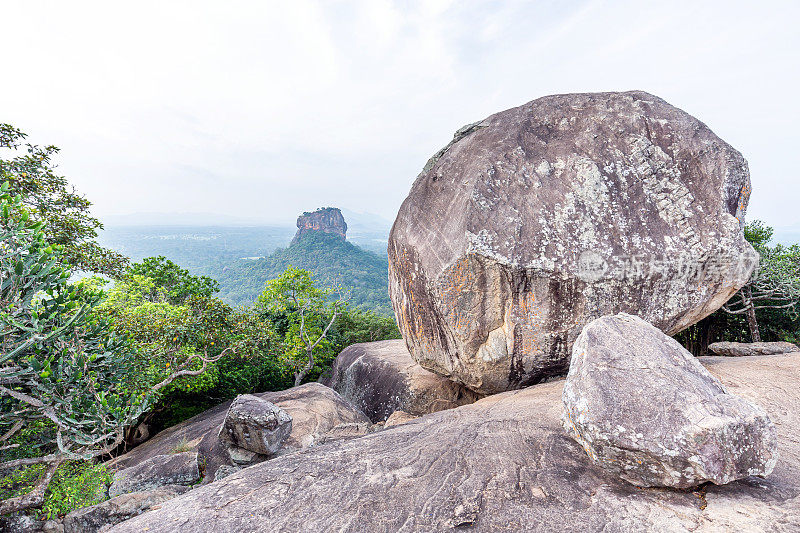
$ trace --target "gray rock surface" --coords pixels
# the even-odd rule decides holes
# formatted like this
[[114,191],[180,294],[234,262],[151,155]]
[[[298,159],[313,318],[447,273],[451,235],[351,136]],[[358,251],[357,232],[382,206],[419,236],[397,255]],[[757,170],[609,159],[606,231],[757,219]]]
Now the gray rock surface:
[[236,397],[229,408],[224,421],[220,429],[219,438],[233,446],[264,455],[273,455],[277,453],[291,432],[292,426],[292,417],[285,411],[271,402],[253,395],[245,394]]
[[772,474],[765,479],[751,478],[722,486],[708,485],[697,491],[637,488],[592,463],[578,444],[566,435],[560,424],[562,380],[488,397],[468,406],[426,415],[412,422],[352,440],[334,442],[258,464],[165,503],[161,508],[114,527],[113,533],[209,531],[242,533],[262,531],[414,532],[462,530],[480,532],[538,531],[613,532],[662,532],[800,531],[800,389],[796,385],[800,369],[800,354],[746,358],[704,358],[703,363],[735,394],[759,402],[777,424],[780,458]]
[[37,520],[31,516],[24,513],[15,513],[15,514],[0,516],[0,532],[7,533],[64,533],[64,528],[63,521],[59,519],[43,520]]
[[719,485],[756,475],[768,475],[776,464],[777,443],[776,430],[766,413],[752,402],[728,393],[718,379],[713,376],[680,344],[640,318],[626,314],[598,318],[587,325],[574,344],[572,361],[563,394],[565,428],[584,448],[591,459],[605,469],[638,486],[689,488],[709,481]]
[[149,458],[134,466],[122,469],[115,472],[113,480],[107,493],[112,498],[126,493],[148,491],[167,485],[191,485],[201,479],[198,462],[198,455],[196,451],[186,452],[163,455],[157,455]]
[[333,364],[330,377],[322,381],[360,409],[374,422],[384,421],[395,411],[399,409],[418,416],[471,403],[481,396],[455,382],[424,369],[412,359],[404,341],[398,339],[350,345],[337,356]]
[[64,533],[93,533],[98,532],[111,525],[119,523],[141,514],[155,507],[164,502],[190,490],[188,486],[170,485],[157,488],[151,491],[127,493],[93,506],[81,508],[70,513],[64,518]]
[[748,343],[730,342],[724,341],[710,344],[708,349],[716,355],[737,357],[741,356],[770,355],[800,352],[800,348],[795,344],[787,342],[768,342]]
[[[292,417],[292,430],[279,454],[291,453],[316,444],[333,428],[343,423],[368,423],[369,419],[332,389],[318,383],[309,383],[282,391],[254,394],[258,397],[271,402],[285,411]],[[213,481],[216,470],[223,464],[233,465],[228,447],[219,441],[218,434],[231,402],[225,402],[180,424],[164,430],[143,444],[107,463],[111,467],[123,468],[136,465],[156,455],[167,454],[180,444],[198,452],[200,461],[205,465],[204,483]],[[261,455],[251,455],[246,462],[241,458],[236,464],[263,460],[268,457]]]
[[406,423],[419,418],[419,417],[406,412],[401,410],[397,410],[389,416],[389,418],[385,421],[384,428],[388,428],[394,426]]
[[480,393],[492,393],[526,386],[567,371],[572,345],[584,324],[603,315],[626,311],[637,314],[672,335],[715,311],[747,281],[758,257],[743,237],[742,226],[750,192],[749,170],[743,157],[698,120],[653,95],[639,92],[550,95],[496,114],[460,131],[452,145],[432,159],[416,180],[394,223],[388,245],[390,293],[399,326],[414,359],[427,369],[457,381]]

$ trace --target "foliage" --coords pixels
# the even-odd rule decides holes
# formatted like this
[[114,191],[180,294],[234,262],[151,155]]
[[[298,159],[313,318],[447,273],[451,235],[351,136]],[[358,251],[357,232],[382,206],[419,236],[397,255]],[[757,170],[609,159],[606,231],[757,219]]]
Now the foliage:
[[[125,431],[150,405],[158,390],[169,386],[177,377],[202,374],[208,362],[205,358],[191,357],[156,384],[143,382],[135,371],[138,352],[127,336],[116,334],[105,317],[95,311],[103,295],[89,286],[77,286],[67,283],[71,273],[63,267],[62,246],[48,244],[42,222],[35,222],[25,207],[21,196],[11,196],[7,182],[0,191],[0,374],[0,471],[4,472],[47,465],[33,489],[28,493],[0,502],[0,514],[42,505],[48,485],[60,475],[61,463],[95,458],[111,451],[122,441]],[[25,456],[19,457],[21,445],[4,445],[14,436],[26,432],[36,437],[25,443]]]
[[[213,361],[202,375],[188,378],[162,389],[156,406],[141,422],[158,428],[181,421],[221,401],[242,393],[285,388],[289,383],[278,365],[276,351],[279,347],[269,325],[247,309],[234,309],[208,294],[209,282],[194,283],[198,278],[175,266],[170,268],[171,273],[180,272],[177,284],[175,275],[160,276],[156,279],[139,274],[128,273],[114,284],[98,311],[112,323],[115,330],[133,339],[139,354],[135,363],[136,373],[144,386],[161,380],[173,369],[182,365],[195,354],[200,353]],[[144,259],[142,265],[165,264],[159,258]],[[82,283],[95,284],[97,279],[86,279]],[[134,265],[132,271],[145,272]]]
[[800,296],[800,246],[769,245],[774,230],[760,221],[753,221],[744,227],[745,237],[760,255],[760,265],[746,286],[735,294],[724,307],[676,336],[694,355],[707,355],[709,344],[719,341],[749,342],[756,340],[798,342],[800,335],[800,319],[796,309]]
[[[184,303],[191,297],[203,299],[209,298],[215,293],[219,291],[219,283],[215,280],[205,276],[193,276],[186,270],[162,256],[145,258],[141,263],[134,263],[128,270],[129,274],[142,276],[152,280],[159,290],[163,291],[167,301],[174,305],[179,305]],[[155,297],[150,295],[151,301]]]
[[79,458],[108,443],[109,436],[136,417],[148,405],[143,398],[131,401],[119,384],[128,376],[133,352],[127,339],[107,333],[107,324],[88,312],[99,302],[100,294],[83,291],[67,283],[69,272],[59,265],[60,248],[48,244],[41,223],[31,221],[20,199],[2,195],[2,217],[0,225],[0,326],[2,349],[0,357],[0,387],[3,416],[0,427],[7,429],[18,422],[25,423],[42,419],[49,419],[56,426],[60,451],[70,458]]
[[59,260],[79,270],[114,275],[122,271],[127,261],[124,256],[97,244],[96,239],[103,225],[90,214],[91,203],[72,188],[65,178],[56,174],[52,159],[59,149],[51,145],[43,147],[25,143],[26,134],[10,125],[0,123],[0,148],[10,152],[14,156],[6,160],[0,157],[0,180],[8,181],[11,195],[20,195],[32,218],[45,223],[43,229],[45,240],[49,245],[58,245],[63,247]]
[[[40,512],[34,514],[38,517],[49,519],[63,516],[74,510],[99,503],[106,499],[106,488],[111,482],[113,477],[102,464],[96,464],[90,461],[72,461],[59,465],[44,497]],[[15,470],[12,474],[0,479],[0,499],[6,499],[23,495],[33,489],[44,472],[45,465],[34,465],[28,468]]]
[[289,266],[284,273],[267,283],[256,304],[257,311],[262,315],[269,318],[282,336],[282,349],[279,356],[280,363],[294,375],[296,387],[309,375],[318,376],[336,355],[335,347],[326,336],[342,311],[347,299],[339,291],[339,297],[331,301],[330,296],[334,293],[334,289],[321,289],[316,286],[309,272]]

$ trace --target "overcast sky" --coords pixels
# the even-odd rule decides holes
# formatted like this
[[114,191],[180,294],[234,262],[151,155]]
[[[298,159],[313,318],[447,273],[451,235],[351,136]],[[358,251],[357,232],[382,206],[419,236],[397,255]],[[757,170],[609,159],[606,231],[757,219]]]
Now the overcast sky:
[[59,168],[94,204],[98,216],[144,212],[209,212],[267,221],[292,223],[299,212],[326,205],[376,213],[391,220],[428,157],[446,143],[458,127],[541,96],[555,93],[641,89],[655,94],[701,119],[748,158],[754,187],[749,218],[760,218],[775,226],[800,226],[800,106],[800,2],[737,1],[509,1],[505,2],[263,1],[52,2],[0,0],[4,52],[0,65],[0,119],[27,131],[34,142],[60,146]]

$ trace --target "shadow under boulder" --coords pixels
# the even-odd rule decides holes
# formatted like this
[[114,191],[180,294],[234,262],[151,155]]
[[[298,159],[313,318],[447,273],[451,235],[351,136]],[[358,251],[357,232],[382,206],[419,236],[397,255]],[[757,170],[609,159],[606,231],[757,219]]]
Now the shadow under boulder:
[[397,409],[414,416],[420,416],[472,403],[480,399],[480,395],[455,382],[426,370],[413,360],[403,340],[386,340],[352,345],[344,349],[336,358],[329,377],[319,380],[335,390],[361,410],[375,423],[387,420]]

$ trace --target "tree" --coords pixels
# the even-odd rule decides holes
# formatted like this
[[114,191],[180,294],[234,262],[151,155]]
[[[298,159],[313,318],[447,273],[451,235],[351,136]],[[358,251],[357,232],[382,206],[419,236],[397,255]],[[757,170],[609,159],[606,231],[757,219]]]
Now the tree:
[[[41,505],[46,489],[60,464],[68,460],[88,460],[108,453],[122,442],[126,429],[149,407],[159,391],[180,377],[201,375],[212,359],[196,353],[157,384],[142,384],[137,378],[133,363],[136,353],[128,337],[115,335],[109,324],[92,311],[103,297],[101,293],[69,284],[70,271],[62,266],[63,246],[49,244],[42,221],[34,221],[21,196],[11,196],[9,183],[4,183],[0,189],[0,353],[0,472],[38,465],[48,466],[31,492],[0,501],[0,515]],[[28,447],[27,456],[10,458],[17,445],[5,444],[16,434],[33,426],[39,426],[38,443]]]
[[158,289],[164,292],[169,303],[176,305],[180,305],[184,303],[191,297],[203,299],[209,298],[215,293],[219,291],[219,283],[215,280],[206,276],[194,276],[170,260],[162,256],[146,258],[139,263],[135,263],[129,267],[127,273],[146,277],[152,279]]
[[745,236],[759,254],[761,263],[748,282],[722,309],[732,315],[746,315],[752,342],[761,342],[761,333],[757,316],[758,310],[784,310],[797,316],[796,307],[800,298],[800,248],[796,245],[789,247],[777,245],[771,248],[768,244],[772,237],[773,229],[766,226],[759,220],[745,226]]
[[[270,318],[284,337],[282,357],[283,364],[294,374],[294,385],[298,386],[320,362],[317,352],[322,352],[330,355],[332,347],[327,335],[337,318],[347,306],[347,298],[341,289],[323,289],[317,288],[309,272],[289,266],[278,278],[268,281],[263,292],[257,300],[256,309]],[[335,293],[336,299],[330,299]]]
[[56,174],[52,159],[59,150],[53,146],[42,147],[26,143],[24,133],[10,125],[0,123],[0,149],[7,149],[14,155],[9,159],[0,158],[0,182],[5,181],[9,182],[9,194],[20,195],[32,218],[46,223],[43,229],[47,244],[62,246],[59,259],[77,270],[104,274],[112,276],[119,275],[127,264],[127,259],[122,255],[100,246],[96,241],[99,231],[103,227],[99,220],[90,215],[91,202],[79,194],[70,186],[65,178]]

